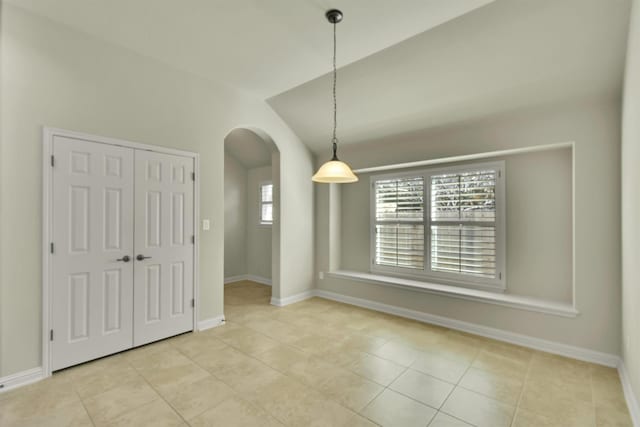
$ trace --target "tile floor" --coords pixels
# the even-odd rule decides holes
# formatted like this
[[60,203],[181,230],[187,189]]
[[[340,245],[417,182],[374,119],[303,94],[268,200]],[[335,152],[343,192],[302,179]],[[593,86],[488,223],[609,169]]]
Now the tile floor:
[[619,379],[614,370],[317,298],[282,308],[269,305],[270,288],[251,282],[239,282],[225,287],[226,325],[200,333],[187,334],[62,371],[39,383],[0,394],[0,426],[373,426],[490,427],[513,426],[557,427],[631,426]]

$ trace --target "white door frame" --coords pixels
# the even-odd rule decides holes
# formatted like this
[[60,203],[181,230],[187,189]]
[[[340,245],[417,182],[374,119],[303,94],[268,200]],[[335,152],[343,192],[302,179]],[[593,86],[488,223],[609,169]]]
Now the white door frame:
[[192,158],[194,162],[195,179],[194,186],[194,232],[195,238],[193,264],[194,272],[194,287],[193,294],[195,301],[193,315],[193,329],[197,330],[199,299],[199,272],[198,268],[199,250],[199,176],[199,154],[192,152],[158,146],[99,136],[44,126],[43,131],[43,149],[42,172],[43,185],[42,208],[43,215],[42,220],[42,371],[45,378],[51,376],[50,328],[51,322],[51,283],[52,264],[50,248],[52,232],[52,201],[53,171],[52,167],[53,143],[54,136],[85,140],[98,143],[175,155]]

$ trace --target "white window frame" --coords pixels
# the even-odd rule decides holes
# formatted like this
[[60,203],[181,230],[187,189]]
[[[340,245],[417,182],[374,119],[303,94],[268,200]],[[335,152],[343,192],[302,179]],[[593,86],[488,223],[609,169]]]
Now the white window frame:
[[[272,181],[261,181],[258,186],[258,225],[266,227],[271,227],[273,224],[273,216],[274,212],[273,207],[274,206],[273,199],[273,185]],[[262,197],[262,188],[267,185],[272,185],[272,202],[263,202]],[[270,204],[272,207],[272,221],[264,221],[262,217],[262,209],[264,204]]]
[[[475,288],[499,292],[504,292],[506,288],[506,216],[505,183],[505,161],[495,161],[494,162],[472,163],[447,167],[442,166],[411,171],[370,176],[370,273],[409,278],[457,286]],[[495,194],[496,206],[496,278],[477,277],[463,274],[431,271],[431,176],[449,173],[473,172],[482,169],[492,169],[497,171]],[[379,180],[405,178],[422,177],[424,181],[424,216],[422,224],[424,225],[424,265],[422,270],[402,267],[377,265],[375,261],[376,245],[376,209],[375,182]]]

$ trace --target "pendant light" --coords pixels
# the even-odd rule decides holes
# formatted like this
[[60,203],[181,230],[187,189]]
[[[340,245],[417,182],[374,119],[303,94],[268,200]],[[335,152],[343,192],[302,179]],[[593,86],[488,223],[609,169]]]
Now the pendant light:
[[332,156],[331,160],[323,164],[312,178],[313,182],[326,183],[350,183],[358,181],[358,178],[347,164],[339,160],[337,156],[337,148],[338,140],[336,135],[337,127],[337,109],[336,86],[337,77],[336,58],[336,25],[342,20],[343,16],[342,11],[333,9],[326,12],[326,18],[333,26],[333,117]]

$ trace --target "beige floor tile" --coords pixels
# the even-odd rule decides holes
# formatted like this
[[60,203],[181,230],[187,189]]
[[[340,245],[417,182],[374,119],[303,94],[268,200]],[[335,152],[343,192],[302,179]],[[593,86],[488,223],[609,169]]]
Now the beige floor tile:
[[247,329],[246,331],[235,333],[219,337],[224,343],[233,347],[249,355],[255,355],[273,348],[279,345],[279,342],[251,329]]
[[89,398],[83,401],[85,407],[92,419],[96,425],[104,425],[108,422],[114,420],[121,415],[131,410],[160,398],[160,397],[144,380],[138,380],[123,385]]
[[237,392],[241,393],[253,390],[261,385],[269,382],[281,375],[281,373],[257,360],[246,356],[241,357],[236,357],[234,360],[230,360],[226,368],[212,373],[217,378],[233,388]]
[[388,386],[406,370],[406,368],[388,360],[369,354],[365,354],[347,366],[348,369],[355,373],[384,386]]
[[348,371],[344,371],[339,374],[330,376],[324,381],[319,384],[318,389],[326,396],[336,401],[346,407],[356,412],[361,410],[379,394],[383,391],[383,387],[362,377]]
[[65,408],[72,408],[82,403],[70,383],[65,382],[61,384],[57,383],[43,384],[37,383],[30,386],[24,391],[19,389],[14,391],[9,392],[10,396],[0,401],[0,425],[12,423],[18,420],[22,420],[30,418],[39,419],[61,411]]
[[188,385],[165,396],[166,399],[177,412],[185,419],[190,419],[217,405],[226,399],[234,395],[234,391],[230,387],[218,380],[211,377],[209,377]]
[[544,415],[535,413],[522,408],[518,408],[515,415],[512,427],[567,427],[559,423]]
[[481,350],[473,362],[471,366],[475,368],[484,370],[512,377],[517,377],[524,378],[527,373],[529,363],[504,357],[497,353]]
[[411,366],[412,369],[422,372],[435,377],[454,384],[458,383],[469,367],[471,363],[453,360],[443,357],[439,353],[432,351],[428,352],[420,352],[415,361]]
[[609,406],[596,405],[595,411],[596,413],[596,427],[633,427],[633,423],[627,408],[621,409],[613,408]]
[[520,377],[511,377],[506,375],[485,371],[475,368],[471,368],[466,373],[459,384],[462,387],[514,406],[518,403],[524,382]]
[[389,387],[393,390],[412,398],[420,402],[437,409],[442,405],[452,391],[454,386],[443,381],[422,373],[409,369],[393,382]]
[[333,376],[338,375],[341,371],[335,366],[325,362],[317,358],[311,357],[309,358],[292,364],[287,371],[287,374],[308,385],[316,388],[324,381]]
[[396,363],[403,366],[409,366],[415,362],[419,354],[418,350],[407,345],[396,341],[389,341],[382,346],[368,353],[378,356]]
[[75,390],[82,399],[88,398],[104,392],[123,384],[123,382],[135,380],[140,378],[139,373],[132,367],[127,364],[123,364],[123,366],[107,367],[101,370],[74,378],[73,382]]
[[361,414],[365,416],[374,422],[384,427],[399,427],[422,426],[427,425],[437,412],[436,410],[398,393],[391,390],[387,389],[361,411]]
[[208,410],[196,417],[188,421],[192,427],[224,426],[225,427],[247,427],[264,426],[262,427],[283,426],[279,422],[262,409],[236,396],[233,396],[214,408]]
[[314,354],[314,356],[328,363],[341,367],[346,366],[361,358],[365,353],[351,347],[347,344],[337,343],[336,345],[323,351]]
[[166,395],[182,389],[186,386],[192,383],[211,376],[211,374],[193,362],[189,361],[188,363],[155,370],[145,370],[143,374],[145,378],[151,385],[155,389],[162,395]]
[[478,427],[510,427],[515,410],[514,406],[508,405],[489,398],[483,395],[457,387],[442,406],[441,411]]
[[513,427],[591,427],[595,426],[595,421],[593,411],[586,411],[583,413],[577,413],[572,410],[550,413],[539,413],[530,411],[520,407],[517,411],[516,415],[514,419]]
[[278,346],[259,354],[254,357],[269,366],[281,372],[286,372],[293,364],[307,360],[312,356],[307,353],[305,353],[295,348],[285,344],[279,344]]
[[210,335],[199,333],[193,333],[191,334],[186,334],[171,340],[171,345],[181,353],[190,358],[194,358],[201,354],[206,354],[220,350],[226,347],[228,345],[223,342]]
[[324,353],[330,349],[335,348],[337,345],[336,341],[332,339],[318,335],[309,335],[302,338],[288,343],[302,351],[303,351],[312,355],[317,355],[321,353]]
[[114,420],[108,423],[109,427],[128,427],[132,426],[139,427],[175,427],[184,425],[184,420],[164,401],[159,399],[125,413]]
[[29,406],[31,410],[19,411],[16,407],[8,406],[4,406],[0,401],[0,425],[4,427],[30,427],[43,426],[91,427],[94,425],[79,399],[74,401],[70,401],[64,404],[58,404],[47,408],[40,405],[29,400],[25,400],[25,406]]
[[473,427],[472,425],[439,411],[428,426],[431,427]]
[[553,383],[535,382],[527,380],[522,395],[520,402],[520,407],[532,412],[549,416],[556,416],[556,414],[561,414],[563,420],[567,420],[566,423],[577,424],[583,423],[586,425],[592,424],[594,419],[594,407],[592,401],[585,401],[583,394],[590,393],[590,388],[583,393],[576,394],[567,384],[559,385]]
[[225,311],[228,321],[219,327],[197,333],[188,333],[58,372],[52,378],[0,395],[0,426],[47,426],[160,425],[201,425],[244,426],[265,425],[352,427],[382,425],[415,425],[436,427],[507,426],[515,411],[512,427],[630,427],[631,421],[617,370],[562,357],[352,306],[316,298],[283,308],[270,306],[270,287],[246,281],[225,286]]

